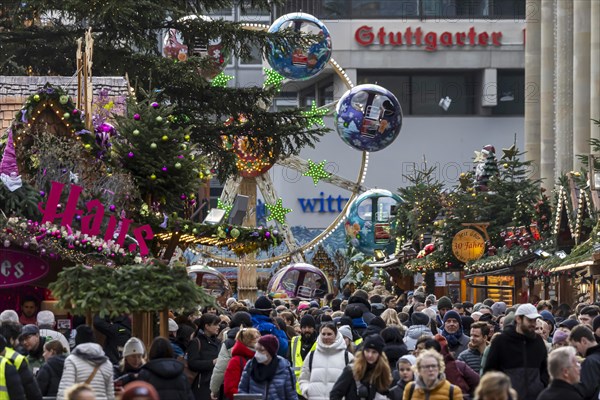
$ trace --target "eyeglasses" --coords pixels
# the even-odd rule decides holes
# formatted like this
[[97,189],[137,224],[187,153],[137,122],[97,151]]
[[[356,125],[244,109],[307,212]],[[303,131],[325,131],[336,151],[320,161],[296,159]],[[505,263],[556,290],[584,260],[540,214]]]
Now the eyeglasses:
[[434,370],[439,368],[439,366],[437,365],[433,365],[433,364],[431,365],[421,365],[419,368],[423,370]]

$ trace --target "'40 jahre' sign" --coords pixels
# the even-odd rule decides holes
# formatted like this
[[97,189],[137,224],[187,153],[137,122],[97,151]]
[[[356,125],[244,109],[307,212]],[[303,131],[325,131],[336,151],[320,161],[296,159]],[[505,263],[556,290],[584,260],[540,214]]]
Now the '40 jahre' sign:
[[[68,198],[64,208],[60,205],[60,200],[65,184],[53,181],[50,193],[44,209],[44,204],[40,203],[38,207],[43,215],[42,224],[49,222],[54,223],[58,218],[61,226],[73,226],[73,219],[79,216],[81,223],[81,234],[93,237],[100,235],[103,221],[105,217],[105,209],[103,204],[96,198],[85,203],[85,211],[76,208],[83,189],[81,186],[71,185]],[[107,242],[112,241],[122,247],[125,241],[128,232],[134,221],[123,217],[119,222],[116,217],[111,215],[104,230],[103,239]],[[133,228],[132,234],[136,242],[125,248],[132,253],[139,251],[140,256],[145,256],[150,252],[145,240],[151,240],[154,236],[150,225],[144,225]]]
[[454,236],[452,243],[452,250],[455,257],[460,261],[464,263],[476,260],[483,256],[485,249],[485,238],[478,232],[476,230],[467,228],[460,231]]

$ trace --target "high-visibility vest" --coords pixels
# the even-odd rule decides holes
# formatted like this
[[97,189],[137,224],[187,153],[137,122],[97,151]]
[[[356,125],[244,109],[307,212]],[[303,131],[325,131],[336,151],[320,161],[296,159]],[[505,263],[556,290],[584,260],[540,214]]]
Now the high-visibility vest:
[[363,341],[363,338],[360,337],[354,341],[354,345],[356,346],[360,345]]
[[26,357],[20,354],[13,349],[12,348],[6,347],[5,351],[5,355],[4,357],[9,361],[7,362],[11,363],[17,370],[18,371],[24,361],[27,365],[27,361]]
[[[301,347],[302,349],[301,340],[301,336],[294,336],[292,340],[291,354],[292,368],[296,377],[296,389],[298,394],[301,394],[299,382],[299,379],[304,361],[301,355]],[[317,342],[316,340],[310,350],[312,351],[316,350]]]
[[0,357],[0,400],[10,400],[10,398],[8,392],[6,380],[6,365],[8,364],[8,360],[4,357]]

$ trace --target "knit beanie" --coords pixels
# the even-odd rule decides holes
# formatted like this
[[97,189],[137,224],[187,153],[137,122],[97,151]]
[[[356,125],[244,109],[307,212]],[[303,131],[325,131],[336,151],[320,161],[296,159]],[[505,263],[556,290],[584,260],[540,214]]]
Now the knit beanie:
[[548,322],[552,324],[554,326],[556,323],[554,317],[551,312],[547,310],[544,310],[540,312],[540,314],[543,320]]
[[557,330],[554,335],[552,339],[552,344],[560,343],[561,342],[567,341],[569,336],[569,333],[564,331],[565,330]]
[[4,322],[12,321],[13,322],[19,322],[19,317],[15,310],[5,310],[0,313],[0,325]]
[[351,327],[352,325],[352,319],[348,316],[341,316],[338,322],[338,326],[347,326]]
[[462,320],[460,316],[457,311],[451,310],[444,314],[443,322],[445,323],[448,319],[455,319],[462,327]]
[[265,349],[271,356],[272,358],[276,358],[279,347],[279,342],[276,336],[269,334],[259,338],[258,343],[262,345]]
[[411,321],[412,325],[423,325],[427,326],[429,324],[430,320],[429,316],[421,312],[414,312],[411,317]]
[[265,296],[261,296],[256,300],[255,305],[255,309],[261,311],[269,311],[273,309],[273,306],[270,300]]
[[357,297],[362,299],[366,301],[368,301],[368,293],[365,291],[361,289],[357,289],[352,295],[352,297]]
[[386,324],[384,320],[380,317],[376,316],[378,317],[375,317],[370,321],[368,325],[371,326],[376,326],[382,329],[384,329],[386,328]]
[[345,325],[338,328],[338,332],[345,338],[347,338],[352,341],[353,339],[352,331],[351,330],[350,326]]
[[437,306],[438,310],[441,309],[446,309],[451,310],[453,307],[452,301],[446,296],[442,296],[438,301]]
[[361,318],[363,315],[363,311],[361,307],[357,304],[352,304],[354,305],[348,305],[345,311],[345,315],[346,315],[352,319],[357,318]]
[[385,348],[385,343],[383,339],[380,335],[376,334],[366,337],[366,338],[364,342],[363,350],[368,349],[372,349],[378,352],[378,353],[382,353],[384,346]]
[[316,328],[316,323],[315,319],[312,315],[308,314],[307,314],[303,316],[300,321],[300,327],[309,327]]
[[145,349],[144,345],[142,341],[135,337],[131,337],[124,345],[123,356],[124,357],[131,355],[144,355],[145,353]]
[[575,326],[579,325],[579,322],[577,320],[569,318],[563,321],[559,324],[559,327],[565,327],[570,330],[572,330]]

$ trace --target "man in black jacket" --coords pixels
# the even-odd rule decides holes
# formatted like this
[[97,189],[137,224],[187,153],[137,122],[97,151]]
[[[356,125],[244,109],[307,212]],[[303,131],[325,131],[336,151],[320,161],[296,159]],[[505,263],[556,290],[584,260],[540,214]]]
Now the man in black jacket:
[[31,371],[28,366],[28,362],[26,357],[18,353],[14,348],[18,343],[18,338],[21,333],[21,325],[16,322],[8,321],[0,324],[0,336],[2,336],[6,339],[6,343],[4,351],[0,351],[0,355],[7,359],[9,363],[15,367],[18,373],[27,400],[42,400],[42,395],[37,383]]
[[491,343],[486,363],[483,369],[483,374],[491,370],[496,370],[506,373],[511,379],[512,386],[519,394],[519,398],[525,400],[535,400],[539,394],[549,384],[549,378],[547,368],[547,362],[548,354],[542,338],[535,333],[536,319],[540,317],[535,306],[529,303],[520,305],[515,314],[515,326],[509,326]]
[[124,345],[128,341],[131,336],[131,322],[127,314],[112,318],[100,318],[97,314],[93,320],[95,330],[96,329],[105,336],[104,347],[104,352],[113,365],[117,365],[120,361]]
[[537,400],[583,400],[584,398],[575,385],[580,381],[580,366],[577,360],[575,349],[570,347],[561,347],[554,350],[550,353],[548,361],[548,367],[549,373],[552,379],[550,386],[540,393]]
[[575,347],[578,353],[585,358],[581,368],[581,382],[578,387],[584,399],[598,399],[598,393],[600,389],[600,347],[596,341],[593,333],[587,325],[580,325],[573,328],[570,334],[569,340],[572,346]]

